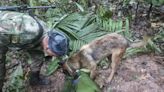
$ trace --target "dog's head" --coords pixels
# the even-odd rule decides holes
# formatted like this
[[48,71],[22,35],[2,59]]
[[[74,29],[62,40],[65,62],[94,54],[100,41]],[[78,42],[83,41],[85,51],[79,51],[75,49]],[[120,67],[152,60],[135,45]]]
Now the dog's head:
[[63,60],[57,63],[61,66],[59,67],[62,67],[64,74],[71,76],[73,78],[72,83],[75,84],[79,81],[79,78],[80,74],[79,70],[77,70],[70,66],[73,66],[68,64],[68,60],[66,59],[64,60]]
[[63,60],[59,62],[58,63],[63,70],[64,74],[72,76],[74,76],[74,74],[76,70],[72,67],[70,66],[73,66],[68,64],[68,59],[64,59],[66,60]]
[[69,66],[67,64],[67,59],[63,59],[65,60],[60,60],[62,61],[58,62],[60,68],[62,68],[62,69],[64,73],[64,74],[68,75],[72,75],[72,70],[70,70]]
[[76,74],[76,70],[78,70],[80,68],[79,65],[80,67],[79,62],[79,58],[77,56],[73,55],[72,56],[59,62],[58,63],[63,70],[64,73],[69,75],[74,76]]

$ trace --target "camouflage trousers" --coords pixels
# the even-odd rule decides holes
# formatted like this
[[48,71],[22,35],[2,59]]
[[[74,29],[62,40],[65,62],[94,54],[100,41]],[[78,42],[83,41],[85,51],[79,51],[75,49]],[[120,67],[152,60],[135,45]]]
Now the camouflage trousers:
[[[28,54],[29,53],[31,61],[32,61],[30,65],[31,71],[32,72],[36,72],[40,71],[42,65],[44,60],[44,53],[42,51],[34,50],[27,50]],[[3,84],[5,80],[6,69],[5,65],[6,61],[5,63],[6,59],[6,54],[8,50],[6,47],[0,47],[0,92],[2,92]]]
[[31,72],[35,72],[40,71],[42,65],[44,61],[44,53],[42,51],[38,50],[28,50],[28,52],[30,56],[32,63],[30,64]]
[[0,47],[0,92],[2,92],[2,89],[5,77],[5,73],[6,71],[5,66],[5,62],[6,56],[7,48],[3,47]]

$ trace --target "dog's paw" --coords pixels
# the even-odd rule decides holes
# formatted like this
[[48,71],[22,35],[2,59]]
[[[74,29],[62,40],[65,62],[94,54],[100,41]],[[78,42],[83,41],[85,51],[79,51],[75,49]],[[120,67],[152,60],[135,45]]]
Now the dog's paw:
[[96,78],[95,80],[96,84],[100,87],[98,88],[103,88],[105,86],[105,82],[103,78]]

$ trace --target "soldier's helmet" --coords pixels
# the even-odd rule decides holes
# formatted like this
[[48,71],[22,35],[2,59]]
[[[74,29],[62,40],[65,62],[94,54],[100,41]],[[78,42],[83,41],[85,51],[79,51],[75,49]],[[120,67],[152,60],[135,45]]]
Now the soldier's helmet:
[[63,55],[67,54],[69,46],[69,40],[64,34],[64,33],[53,30],[49,31],[48,34],[49,38],[48,43],[49,49],[53,52],[59,56],[63,56]]

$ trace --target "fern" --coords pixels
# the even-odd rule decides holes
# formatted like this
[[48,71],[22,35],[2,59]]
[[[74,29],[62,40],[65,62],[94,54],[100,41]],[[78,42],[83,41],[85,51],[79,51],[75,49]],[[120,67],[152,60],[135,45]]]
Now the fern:
[[80,49],[80,47],[84,45],[85,44],[87,43],[81,40],[72,40],[70,43],[70,49],[74,52],[75,52]]
[[98,37],[104,34],[105,34],[105,32],[101,32],[97,31],[98,27],[97,23],[95,21],[95,16],[90,14],[86,14],[84,15],[77,13],[73,13],[71,14],[65,15],[58,21],[54,24],[54,27],[60,31],[61,31],[67,34],[71,41],[70,40],[71,44],[70,42],[71,47],[70,47],[72,51],[76,51],[77,50],[83,45]]
[[123,34],[125,36],[130,39],[131,35],[129,28],[129,21],[127,17],[125,20],[121,19],[116,20],[110,19],[106,20],[98,18],[96,20],[97,23],[101,28],[103,30],[110,33],[115,32]]

